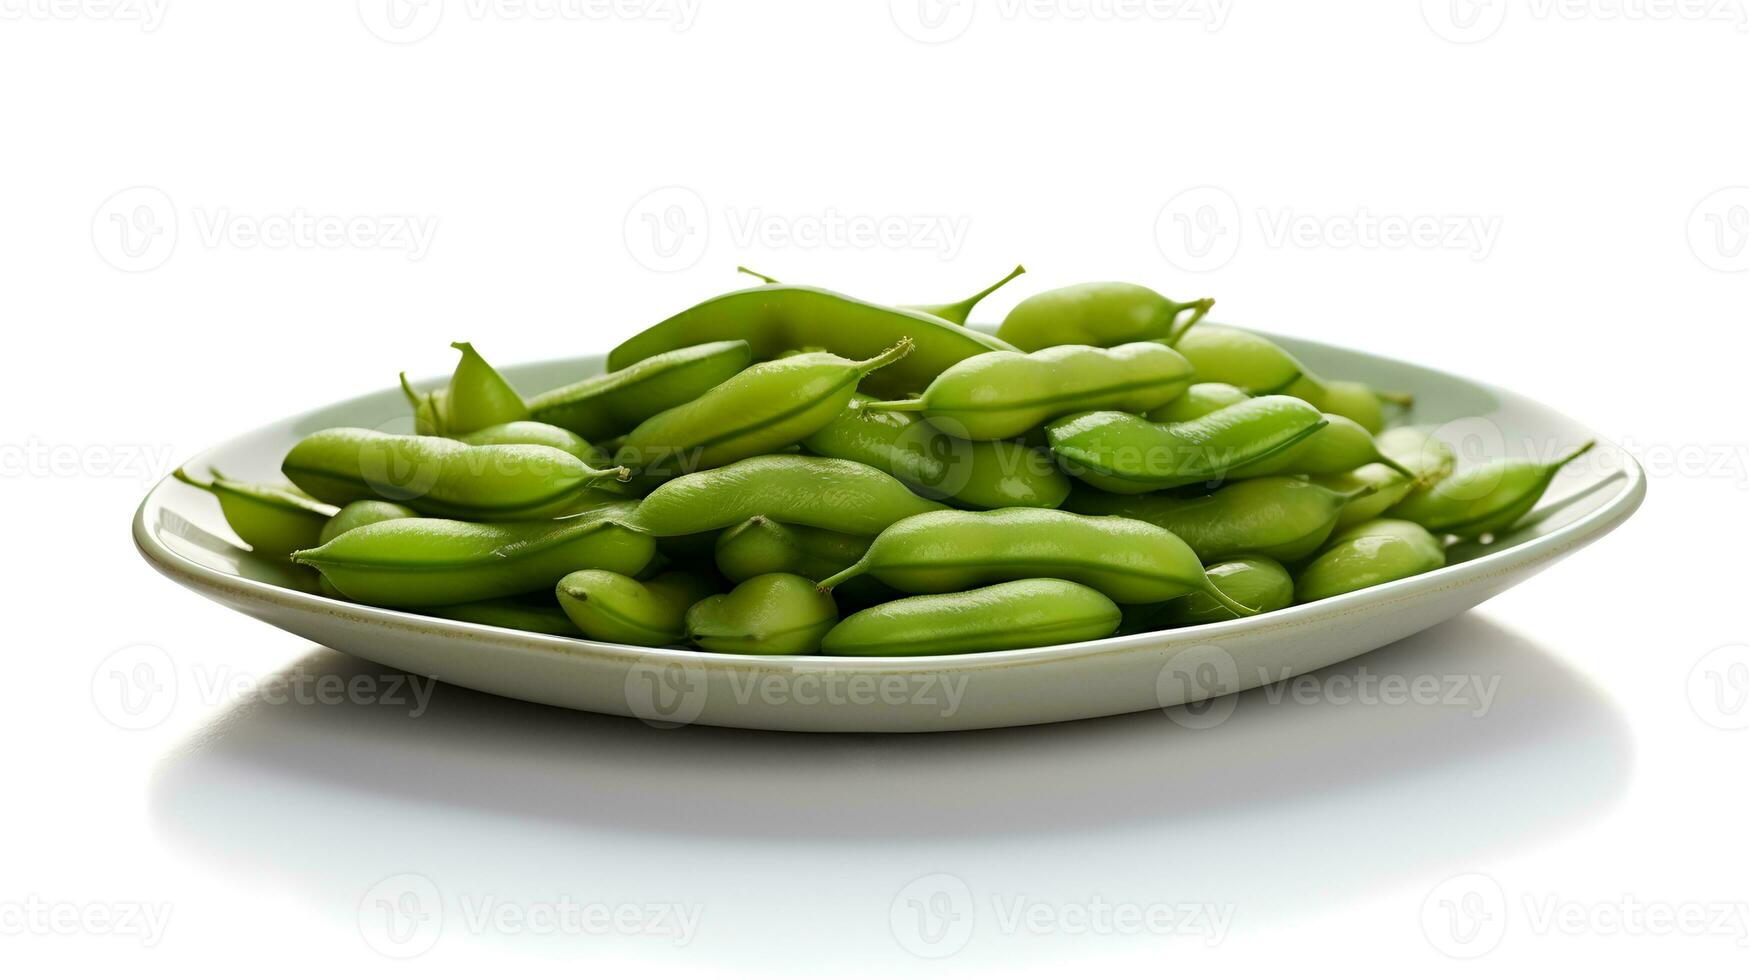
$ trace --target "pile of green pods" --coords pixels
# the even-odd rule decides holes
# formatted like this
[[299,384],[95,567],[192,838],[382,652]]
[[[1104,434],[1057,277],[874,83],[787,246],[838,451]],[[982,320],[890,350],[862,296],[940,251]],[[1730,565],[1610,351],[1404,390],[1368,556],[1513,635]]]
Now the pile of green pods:
[[1172,300],[1142,285],[1098,281],[1051,290],[1021,301],[993,332],[965,326],[974,306],[1025,270],[1021,268],[961,301],[896,307],[773,280],[704,301],[632,336],[609,354],[603,371],[542,393],[520,392],[468,342],[446,386],[421,392],[401,377],[410,424],[395,432],[343,427],[307,433],[283,457],[283,482],[249,482],[210,470],[175,477],[211,495],[236,536],[259,557],[311,567],[323,596],[485,625],[612,643],[750,655],[919,656],[988,652],[1219,623],[1334,597],[1442,568],[1448,544],[1494,536],[1525,523],[1559,469],[1591,447],[1565,447],[1545,460],[1498,459],[1460,470],[1452,448],[1406,420],[1411,398],[1356,381],[1322,377],[1268,337],[1205,321],[1213,299]]

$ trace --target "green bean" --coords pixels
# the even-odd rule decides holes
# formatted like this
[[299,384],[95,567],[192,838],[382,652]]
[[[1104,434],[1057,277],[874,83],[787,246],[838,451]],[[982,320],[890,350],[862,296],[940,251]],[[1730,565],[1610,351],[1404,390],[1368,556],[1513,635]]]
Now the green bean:
[[658,354],[616,371],[592,377],[533,397],[527,404],[532,415],[537,420],[566,428],[589,440],[598,441],[625,434],[652,416],[695,399],[750,365],[753,352],[743,340],[726,340],[684,347]]
[[1227,484],[1205,496],[1184,498],[1166,494],[1120,495],[1079,488],[1066,502],[1066,509],[1082,514],[1124,517],[1144,521],[1173,533],[1189,545],[1203,563],[1208,563],[1243,555],[1257,555],[1284,561],[1296,561],[1313,553],[1328,539],[1347,502],[1375,491],[1366,486],[1345,495],[1295,477],[1264,477]]
[[1144,286],[1119,282],[1090,282],[1046,291],[1023,300],[1005,317],[996,335],[1023,350],[1035,350],[1065,344],[1083,344],[1108,347],[1138,341],[1170,343],[1209,312],[1215,300],[1206,298],[1177,303]]
[[[1237,602],[1257,609],[1259,614],[1284,608],[1293,603],[1295,585],[1291,576],[1279,562],[1266,557],[1246,556],[1208,565],[1206,572],[1219,589]],[[1131,606],[1124,610],[1123,632],[1130,633],[1230,621],[1240,617],[1203,594],[1195,593],[1154,606]]]
[[1289,396],[1265,396],[1251,399],[1186,422],[1156,423],[1122,412],[1095,412],[1069,416],[1052,422],[1046,429],[1054,455],[1069,464],[1071,474],[1108,491],[1135,493],[1226,479],[1241,467],[1262,461],[1295,445],[1328,426],[1328,421],[1311,405]]
[[631,575],[646,565],[654,552],[654,540],[622,525],[633,512],[632,503],[606,504],[587,513],[555,520],[479,523],[425,517],[384,521],[355,528],[318,547],[293,553],[294,560],[313,566],[344,595],[366,604],[405,608],[439,606],[504,597],[553,588],[563,576],[578,569],[599,568]]
[[668,571],[645,582],[610,570],[581,570],[565,576],[556,587],[556,595],[565,615],[586,638],[604,642],[650,646],[672,646],[686,638],[686,613],[693,604],[717,591],[717,583],[710,577],[683,570]]
[[379,500],[357,500],[343,506],[323,526],[316,540],[315,544],[324,544],[349,530],[382,521],[420,516],[417,511],[403,505]]
[[777,284],[759,286],[718,296],[653,326],[615,348],[608,357],[608,370],[618,370],[665,351],[709,341],[746,339],[756,360],[769,359],[787,350],[824,349],[850,359],[871,359],[908,338],[914,342],[914,354],[866,382],[871,390],[881,394],[900,395],[924,389],[941,371],[965,358],[988,351],[1011,349],[1003,341],[924,313],[884,307],[818,288]]
[[657,414],[630,432],[615,458],[622,465],[659,477],[700,469],[709,469],[790,446],[828,424],[848,403],[860,379],[878,369],[902,360],[912,348],[908,340],[873,358],[855,362],[827,352],[799,354],[751,366],[692,401]]
[[1382,518],[1366,522],[1339,533],[1299,574],[1296,585],[1296,599],[1301,602],[1310,602],[1436,570],[1444,565],[1444,552],[1439,540],[1420,526],[1410,521]]
[[900,307],[934,316],[957,325],[963,326],[978,303],[1026,271],[1023,265],[1017,265],[1011,272],[991,285],[968,297],[951,303],[935,304],[908,305]]
[[180,482],[209,492],[214,496],[228,525],[254,551],[267,556],[283,558],[295,551],[315,544],[324,524],[337,512],[333,507],[311,498],[296,489],[227,479],[216,470],[210,470],[213,478],[203,483],[179,468],[172,475]]
[[952,437],[906,411],[869,409],[863,399],[855,398],[832,422],[803,440],[804,447],[818,455],[858,461],[885,471],[931,499],[948,499],[962,506],[983,509],[1017,506],[1056,507],[1070,491],[1069,481],[1046,452],[1009,441],[977,442]]
[[940,655],[1036,647],[1098,639],[1113,634],[1123,614],[1109,598],[1087,586],[1058,579],[1040,578],[1006,582],[962,592],[902,598],[854,613],[837,624],[821,641],[822,653],[851,656],[903,656]]
[[549,594],[537,594],[414,609],[418,613],[456,621],[580,639],[584,637]]
[[1591,441],[1550,463],[1521,459],[1496,460],[1447,476],[1424,493],[1413,494],[1390,510],[1388,516],[1413,522],[1433,532],[1472,538],[1503,531],[1515,524],[1535,506],[1561,468],[1588,452],[1596,443]]
[[743,460],[717,469],[689,474],[663,484],[644,499],[629,524],[643,531],[662,538],[727,528],[759,515],[781,522],[871,537],[903,517],[945,509],[945,505],[917,496],[895,478],[872,467],[851,461],[786,455],[770,455]]
[[[958,592],[980,585],[1026,578],[1062,578],[1095,588],[1119,603],[1161,602],[1190,592],[1205,591],[1224,604],[1231,603],[1208,582],[1201,563],[1188,545],[1171,533],[1145,522],[1116,517],[1092,517],[1036,508],[1010,508],[986,512],[945,511],[905,518],[879,534],[861,560],[819,584],[825,590],[866,572],[904,593]],[[1232,603],[1235,611],[1250,611]]]
[[818,653],[822,637],[838,622],[837,608],[830,595],[816,589],[811,581],[793,574],[775,573],[753,577],[737,585],[730,593],[703,598],[689,608],[684,619],[688,636],[701,649],[717,652],[774,655]]
[[1200,382],[1190,385],[1184,394],[1170,402],[1147,412],[1144,417],[1153,422],[1168,423],[1191,421],[1217,410],[1241,403],[1252,397],[1247,391],[1232,385],[1218,382]]
[[575,512],[584,492],[592,485],[624,474],[587,466],[572,454],[546,446],[524,445],[472,446],[446,438],[389,434],[361,428],[338,428],[319,431],[299,441],[287,455],[281,469],[301,490],[322,501],[341,505],[362,499],[389,499],[429,515],[473,519],[527,519]]
[[1194,373],[1186,360],[1167,346],[1142,341],[1108,349],[1081,345],[1057,346],[1027,354],[996,352],[971,357],[946,370],[918,398],[870,403],[868,408],[918,411],[939,427],[972,441],[1019,437],[1048,420],[1077,412],[1104,409],[1141,412],[1166,404],[1186,392]]

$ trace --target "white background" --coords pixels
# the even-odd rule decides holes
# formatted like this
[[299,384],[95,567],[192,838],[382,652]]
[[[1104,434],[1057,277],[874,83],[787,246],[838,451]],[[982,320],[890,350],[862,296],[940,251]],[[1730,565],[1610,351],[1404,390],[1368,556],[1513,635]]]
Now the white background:
[[[0,708],[10,785],[0,833],[0,957],[9,976],[113,969],[142,977],[400,968],[385,952],[449,974],[507,955],[538,973],[993,972],[1046,975],[1086,967],[1218,976],[1325,967],[1376,974],[1542,973],[1574,963],[1610,973],[1718,976],[1749,958],[1745,842],[1749,637],[1743,614],[1749,462],[1742,389],[1749,280],[1749,37],[1741,4],[1432,2],[1017,5],[1010,0],[525,5],[474,0],[293,4],[0,0],[0,288],[8,651]],[[1653,478],[1645,509],[1613,536],[1472,614],[1326,675],[1493,676],[1492,706],[1246,702],[1226,726],[1193,733],[1158,715],[942,738],[819,738],[692,730],[673,732],[440,689],[430,705],[271,703],[260,684],[289,673],[384,675],[177,590],[136,558],[126,528],[137,498],[178,459],[269,419],[450,365],[446,342],[467,337],[502,363],[596,350],[738,280],[735,264],[898,303],[960,296],[1022,260],[1033,272],[980,312],[993,318],[1029,291],[1091,278],[1134,279],[1176,296],[1216,295],[1222,319],[1423,361],[1535,395],[1639,452]],[[490,903],[533,914],[563,899],[620,910],[679,905],[703,915],[686,944],[635,923],[590,936],[468,920]],[[180,683],[137,732],[106,698],[105,658],[139,643],[162,649]],[[1100,902],[1143,909],[1209,905],[1232,916],[1224,934],[1103,934],[1075,917]],[[408,887],[444,912],[388,937],[378,902]],[[1451,243],[1352,239],[1379,218],[1459,229]],[[960,931],[935,944],[917,938],[908,901],[942,895]],[[340,222],[342,240],[259,241],[308,217]],[[161,936],[101,923],[149,905],[169,916]],[[902,232],[883,245],[839,233],[878,220]]]

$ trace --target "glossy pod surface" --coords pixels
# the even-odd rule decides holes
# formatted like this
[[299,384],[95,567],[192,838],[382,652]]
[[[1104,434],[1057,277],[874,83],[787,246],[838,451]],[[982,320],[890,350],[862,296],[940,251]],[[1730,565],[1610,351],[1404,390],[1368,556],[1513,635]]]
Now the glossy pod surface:
[[362,428],[341,428],[319,431],[299,441],[286,456],[281,469],[294,484],[317,499],[340,505],[363,499],[388,499],[429,515],[473,519],[528,519],[561,514],[574,509],[578,494],[597,482],[613,478],[616,474],[589,467],[572,454],[546,446],[526,445],[471,446],[448,438],[390,434]]
[[907,340],[869,360],[853,361],[825,352],[801,353],[751,366],[697,398],[648,419],[627,435],[614,457],[620,465],[660,477],[716,467],[789,447],[831,422],[848,403],[860,380],[871,372],[904,359],[912,348]]
[[1039,578],[1006,582],[961,592],[900,598],[850,615],[826,634],[820,647],[825,654],[856,656],[902,656],[939,655],[1035,647],[1103,638],[1114,633],[1123,615],[1116,605],[1099,591],[1073,582]]
[[1011,441],[976,442],[950,436],[910,412],[866,408],[861,400],[855,399],[830,423],[802,441],[805,448],[817,455],[857,461],[881,469],[931,499],[946,499],[966,508],[989,509],[1013,506],[1057,507],[1070,491],[1070,482],[1046,452]]
[[215,473],[209,482],[198,481],[179,468],[172,474],[177,480],[213,494],[231,530],[255,551],[265,556],[283,558],[295,551],[317,544],[324,525],[336,514],[335,508],[289,488],[227,479]]
[[1206,563],[1242,555],[1258,555],[1282,561],[1295,561],[1314,553],[1329,537],[1350,495],[1336,492],[1302,479],[1291,477],[1266,477],[1228,484],[1204,496],[1184,498],[1166,494],[1124,495],[1077,489],[1068,502],[1067,509],[1084,514],[1125,517],[1144,521],[1169,531],[1181,538]]
[[971,440],[1009,439],[1021,436],[1054,418],[1077,412],[1105,409],[1142,413],[1183,395],[1194,374],[1188,362],[1172,349],[1156,343],[1132,343],[1109,349],[1079,345],[1051,347],[1028,354],[999,352],[980,355],[950,367],[916,399],[871,403],[870,408],[916,411],[949,433]]
[[685,623],[689,639],[702,649],[720,652],[773,655],[819,653],[821,639],[838,621],[838,611],[831,596],[815,588],[814,583],[797,575],[774,573],[754,577],[737,585],[730,593],[703,598],[686,612]]
[[1023,300],[1005,317],[996,335],[1019,349],[1030,351],[1065,344],[1075,344],[1107,347],[1139,341],[1169,342],[1204,316],[1215,303],[1211,298],[1177,303],[1144,286],[1120,282],[1089,282],[1046,291]]
[[903,517],[944,509],[946,505],[917,496],[895,478],[873,467],[851,461],[786,455],[772,455],[751,458],[713,470],[690,474],[665,483],[643,499],[631,521],[632,526],[661,538],[729,528],[756,516],[850,534],[873,536]]
[[[1257,610],[1259,614],[1285,608],[1294,601],[1295,584],[1290,574],[1279,562],[1266,557],[1248,556],[1210,564],[1205,571],[1217,588],[1237,602]],[[1235,613],[1203,594],[1193,593],[1156,606],[1125,609],[1124,632],[1136,632],[1228,621],[1238,618]]]
[[1190,329],[1174,346],[1195,368],[1198,381],[1226,383],[1256,394],[1281,393],[1304,377],[1306,369],[1297,359],[1268,339],[1238,328],[1208,324]]
[[1217,382],[1199,382],[1191,384],[1183,395],[1144,414],[1149,421],[1167,423],[1191,421],[1217,410],[1241,403],[1252,397],[1249,393],[1233,385]]
[[815,287],[769,284],[729,293],[710,299],[649,328],[612,350],[606,366],[613,372],[666,351],[707,342],[740,339],[749,343],[754,360],[771,359],[791,350],[825,350],[855,360],[873,358],[909,337],[915,345],[911,355],[865,383],[869,390],[882,394],[904,395],[923,390],[940,373],[965,358],[990,351],[1011,349],[1005,342],[925,313],[877,305]]
[[632,575],[645,566],[654,554],[654,540],[616,523],[630,516],[632,504],[607,505],[588,513],[563,519],[485,524],[433,518],[390,520],[355,528],[320,546],[294,553],[295,560],[316,567],[335,588],[350,598],[373,605],[410,608],[478,601],[552,589],[563,576],[578,569],[600,568]]
[[1325,412],[1322,416],[1328,424],[1293,447],[1258,462],[1235,468],[1230,476],[1233,480],[1257,476],[1292,474],[1322,475],[1352,471],[1364,465],[1378,463],[1399,471],[1406,477],[1411,475],[1407,469],[1381,452],[1368,431],[1360,424],[1343,416]]
[[527,402],[533,419],[568,429],[591,442],[626,434],[638,425],[661,412],[690,401],[740,372],[752,362],[751,347],[743,340],[723,340],[664,352],[618,370],[537,395]]
[[1035,508],[1013,508],[987,512],[941,512],[908,517],[879,534],[861,560],[821,583],[825,589],[867,572],[898,590],[914,594],[964,591],[981,585],[1026,578],[1061,578],[1095,588],[1116,601],[1128,603],[1161,602],[1193,591],[1213,591],[1195,554],[1180,538],[1151,524],[1125,518],[1092,517]]
[[1444,551],[1439,540],[1419,525],[1403,520],[1383,518],[1363,523],[1337,534],[1323,551],[1301,570],[1296,580],[1296,600],[1309,602],[1436,570],[1444,565]]
[[591,467],[603,470],[611,468],[612,464],[608,456],[579,435],[567,429],[540,421],[524,420],[496,425],[451,437],[470,446],[517,445],[531,445],[544,446],[566,452]]
[[1534,507],[1561,468],[1590,450],[1593,444],[1588,443],[1550,464],[1521,459],[1496,460],[1446,477],[1425,492],[1413,494],[1391,510],[1388,516],[1415,522],[1429,530],[1464,537],[1473,537],[1505,530],[1522,518]]
[[668,646],[681,642],[686,636],[686,612],[693,604],[715,592],[718,583],[709,577],[685,570],[666,571],[644,582],[613,570],[591,569],[572,572],[558,582],[555,591],[559,606],[580,634],[597,641],[648,646]]
[[1322,414],[1304,401],[1286,396],[1257,397],[1185,422],[1155,423],[1134,415],[1117,412],[1095,412],[1058,419],[1045,429],[1054,454],[1071,465],[1069,472],[1104,490],[1134,493],[1227,479],[1240,467],[1263,460],[1300,442],[1328,425]]

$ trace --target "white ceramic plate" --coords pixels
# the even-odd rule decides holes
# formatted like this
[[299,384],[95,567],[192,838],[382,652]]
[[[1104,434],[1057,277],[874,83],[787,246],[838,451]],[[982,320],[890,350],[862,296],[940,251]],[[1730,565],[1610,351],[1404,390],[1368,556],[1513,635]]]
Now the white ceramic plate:
[[[315,595],[309,572],[255,557],[236,541],[209,495],[168,479],[152,489],[138,510],[132,531],[141,553],[164,575],[223,604],[334,649],[469,688],[541,703],[643,718],[657,725],[700,724],[783,730],[892,732],[973,729],[1060,721],[1166,708],[1189,725],[1218,718],[1222,702],[1210,698],[1315,670],[1388,644],[1452,617],[1540,571],[1621,524],[1645,497],[1645,477],[1630,455],[1577,423],[1527,398],[1416,365],[1292,338],[1274,337],[1318,372],[1416,394],[1413,422],[1441,425],[1441,434],[1475,460],[1507,454],[1546,458],[1593,438],[1599,448],[1561,473],[1530,524],[1488,545],[1454,546],[1447,567],[1429,574],[1235,622],[1041,648],[930,658],[757,657],[642,648],[538,635],[356,605]],[[334,425],[361,425],[406,431],[410,422],[401,392],[389,389],[274,423],[190,459],[195,472],[214,465],[236,478],[274,480],[285,451],[301,436]],[[503,371],[521,390],[534,393],[598,372],[603,359],[595,356],[517,366]]]

